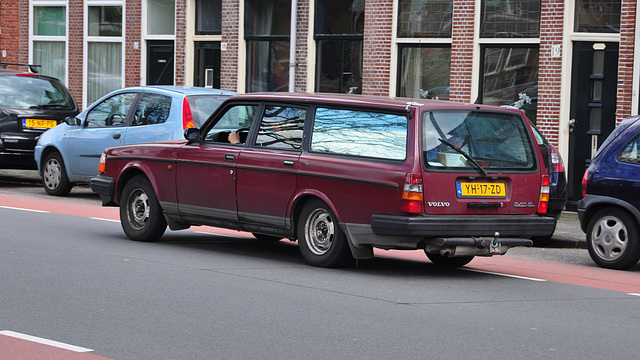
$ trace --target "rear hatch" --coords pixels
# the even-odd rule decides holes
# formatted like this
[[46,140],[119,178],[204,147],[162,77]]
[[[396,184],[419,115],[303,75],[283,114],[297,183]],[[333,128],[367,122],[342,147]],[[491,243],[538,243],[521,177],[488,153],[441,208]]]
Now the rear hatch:
[[421,134],[424,194],[424,209],[427,214],[458,215],[518,215],[536,214],[538,208],[544,167],[540,165],[538,148],[531,134],[530,125],[518,112],[496,109],[475,107],[446,110],[424,110],[421,116]]

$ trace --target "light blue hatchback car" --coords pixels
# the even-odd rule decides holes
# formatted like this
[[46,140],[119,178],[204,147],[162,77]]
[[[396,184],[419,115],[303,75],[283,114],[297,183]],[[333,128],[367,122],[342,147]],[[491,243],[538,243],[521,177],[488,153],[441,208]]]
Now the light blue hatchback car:
[[236,93],[213,89],[190,87],[162,86],[143,86],[119,89],[104,96],[74,118],[67,118],[66,122],[44,132],[40,137],[35,148],[35,158],[44,188],[48,194],[58,196],[68,195],[75,183],[89,183],[91,178],[97,174],[100,157],[105,148],[120,145],[178,139],[183,139],[184,128],[199,127],[223,101]]

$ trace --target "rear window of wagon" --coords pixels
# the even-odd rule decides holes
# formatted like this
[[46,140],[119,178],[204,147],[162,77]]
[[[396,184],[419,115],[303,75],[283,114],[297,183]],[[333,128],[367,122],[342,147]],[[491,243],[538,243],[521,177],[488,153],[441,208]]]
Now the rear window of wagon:
[[385,159],[390,160],[402,160],[406,158],[408,120],[406,116],[379,112],[345,109],[317,108],[315,112],[315,119],[313,125],[311,145],[311,151],[345,155]]

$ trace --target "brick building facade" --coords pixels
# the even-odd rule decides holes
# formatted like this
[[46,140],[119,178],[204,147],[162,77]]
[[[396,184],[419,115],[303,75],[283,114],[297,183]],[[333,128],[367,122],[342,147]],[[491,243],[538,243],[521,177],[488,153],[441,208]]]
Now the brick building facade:
[[[27,63],[57,61],[43,70],[63,79],[83,108],[112,88],[152,83],[217,87],[238,92],[289,90],[289,75],[294,74],[294,92],[349,92],[385,96],[427,97],[459,101],[521,106],[549,140],[558,147],[566,163],[570,182],[570,197],[576,198],[581,174],[592,155],[593,143],[599,144],[620,120],[639,111],[640,66],[633,49],[639,44],[638,11],[636,0],[604,0],[596,3],[582,0],[359,0],[117,0],[106,2],[95,0],[0,0],[0,61]],[[291,36],[291,18],[295,19],[295,36]],[[291,61],[290,48],[295,50]]]

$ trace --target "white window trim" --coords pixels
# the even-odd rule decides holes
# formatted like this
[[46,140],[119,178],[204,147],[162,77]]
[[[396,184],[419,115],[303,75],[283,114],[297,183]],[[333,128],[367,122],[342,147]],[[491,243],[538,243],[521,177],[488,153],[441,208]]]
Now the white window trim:
[[[88,104],[87,102],[88,92],[88,68],[86,65],[88,62],[88,44],[91,42],[107,42],[120,43],[122,47],[122,52],[121,67],[122,71],[121,76],[121,87],[125,87],[125,69],[126,49],[125,45],[126,23],[126,8],[124,0],[85,0],[83,7],[83,15],[84,19],[83,28],[83,65],[83,84],[82,88],[83,108],[87,108]],[[91,6],[122,6],[122,36],[118,37],[108,36],[89,36],[88,33],[88,8]]]
[[196,3],[197,0],[188,0],[186,7],[186,24],[187,32],[186,30],[185,49],[185,70],[185,85],[190,86],[194,86],[195,68],[195,42],[215,42],[222,43],[222,35],[195,35],[195,29],[196,23],[195,19]]
[[[67,0],[30,0],[29,7],[29,31],[28,50],[29,54],[28,61],[30,65],[34,62],[33,58],[34,52],[33,45],[34,41],[51,41],[64,42],[65,50],[65,76],[61,81],[68,86],[69,70],[69,47],[68,45],[69,41],[68,37],[69,31],[69,5]],[[34,13],[33,8],[39,6],[65,6],[65,36],[50,36],[36,35],[33,33],[34,29]]]
[[[141,30],[141,34],[142,42],[140,52],[141,54],[140,59],[140,85],[147,85],[147,75],[148,57],[149,55],[147,49],[148,41],[157,40],[172,40],[174,43],[173,82],[175,85],[176,81],[176,63],[175,59],[176,53],[176,34],[177,24],[174,16],[174,33],[167,35],[152,35],[148,34],[148,24],[147,20],[148,14],[148,0],[142,1]],[[178,0],[174,0],[174,13],[176,8],[176,4]],[[187,29],[189,25],[189,16],[187,16]],[[187,4],[187,14],[190,14],[189,9]],[[185,58],[189,60],[189,57]],[[195,16],[195,9],[194,14]]]

